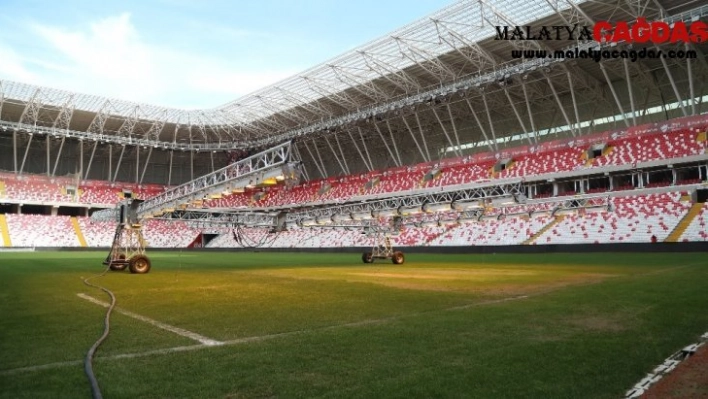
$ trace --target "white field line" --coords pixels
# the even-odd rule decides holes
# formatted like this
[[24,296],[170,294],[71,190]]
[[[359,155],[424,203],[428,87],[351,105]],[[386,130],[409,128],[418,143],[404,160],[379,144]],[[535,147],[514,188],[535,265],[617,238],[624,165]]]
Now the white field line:
[[[454,311],[467,309],[475,307],[495,304],[526,299],[543,295],[557,291],[551,290],[531,294],[509,297],[455,306],[447,308],[420,312],[410,313],[378,319],[372,319],[305,330],[301,330],[258,336],[247,337],[221,342],[217,345],[228,346],[262,341],[276,338],[308,333],[318,331],[325,331],[340,328],[356,327],[377,324],[382,324],[408,317],[413,317],[438,311]],[[197,345],[174,347],[141,352],[120,354],[96,358],[95,361],[100,361],[120,359],[127,359],[205,349],[216,345],[199,344]],[[0,370],[0,376],[42,370],[73,366],[82,364],[83,360],[68,361],[51,363],[5,370]],[[662,269],[651,272],[639,274],[639,276],[658,274],[697,265],[703,263],[695,263]],[[105,307],[109,304],[87,296],[91,301]],[[121,309],[115,307],[115,310],[122,313]]]
[[[326,331],[341,328],[346,328],[387,323],[406,318],[439,311],[452,311],[530,298],[526,295],[486,301],[464,305],[460,305],[448,308],[421,312],[410,313],[377,319],[371,319],[316,328],[292,331],[267,335],[246,337],[220,342],[216,344],[207,344],[203,343],[196,345],[174,347],[134,353],[119,354],[95,358],[96,361],[127,359],[198,350],[216,346],[230,346],[263,341],[277,338],[309,333],[319,331]],[[81,365],[83,360],[68,361],[51,363],[5,370],[0,371],[0,376],[35,371]],[[76,294],[85,299],[107,308],[108,304],[86,295]],[[150,319],[130,313],[116,307],[115,310],[131,317],[138,316],[142,319]]]
[[649,390],[664,377],[675,370],[682,361],[686,360],[700,349],[708,340],[708,331],[701,336],[701,341],[687,346],[668,357],[665,361],[654,369],[625,393],[624,399],[634,399],[640,397]]
[[[156,327],[173,333],[196,341],[205,346],[215,346],[222,345],[222,342],[208,338],[196,333],[177,327],[166,324],[144,316],[116,307],[115,311],[124,315],[144,322]],[[109,303],[101,301],[83,293],[78,293],[77,296],[92,303],[106,308],[110,306]]]

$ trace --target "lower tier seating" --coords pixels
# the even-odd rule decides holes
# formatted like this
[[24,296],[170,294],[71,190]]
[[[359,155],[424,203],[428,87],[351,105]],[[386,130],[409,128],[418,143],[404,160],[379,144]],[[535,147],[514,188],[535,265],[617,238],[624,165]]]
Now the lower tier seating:
[[[455,222],[456,213],[436,214],[422,214],[411,216],[407,225],[391,237],[394,246],[470,246],[519,245],[532,238],[535,245],[581,243],[615,243],[638,242],[664,241],[686,215],[691,207],[688,197],[679,192],[653,194],[610,198],[610,211],[577,213],[551,216],[552,210],[542,206],[536,206],[531,210],[540,211],[529,217],[529,209],[517,206],[500,209],[487,209],[486,214],[478,220]],[[374,238],[365,234],[358,227],[348,230],[317,227],[303,228],[297,227],[282,233],[272,234],[265,229],[245,228],[237,238],[230,229],[212,231],[220,234],[209,243],[209,247],[315,248],[356,246],[361,247],[374,246]],[[6,219],[12,245],[19,247],[80,247],[78,235],[69,216],[54,216],[7,214]],[[201,232],[182,221],[148,219],[143,225],[144,235],[149,247],[184,248],[192,244]],[[111,244],[116,225],[112,222],[95,222],[86,217],[77,217],[78,225],[88,247],[107,247]],[[704,205],[683,232],[679,241],[707,241],[708,205]]]
[[79,240],[68,216],[23,215],[13,214],[7,214],[6,218],[12,244],[16,247],[76,247],[80,246]]
[[663,241],[667,237],[690,208],[690,203],[680,200],[681,194],[677,192],[639,196],[618,197],[611,200],[615,212],[599,213],[593,213],[581,215],[569,215],[552,228],[545,232],[536,240],[536,244],[600,243],[641,242],[651,242],[653,235],[659,241]]
[[708,241],[708,203],[704,203],[702,207],[700,212],[695,219],[691,222],[682,235],[680,241]]

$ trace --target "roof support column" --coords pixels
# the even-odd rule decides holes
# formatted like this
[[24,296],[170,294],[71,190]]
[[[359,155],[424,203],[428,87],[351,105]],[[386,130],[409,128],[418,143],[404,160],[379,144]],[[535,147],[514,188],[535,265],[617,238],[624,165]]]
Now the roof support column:
[[90,170],[98,144],[98,141],[95,141],[94,144],[89,161],[86,171],[84,175],[84,180],[87,180],[90,172]]
[[45,135],[46,141],[46,175],[50,177],[50,144],[51,140],[49,135]]
[[346,160],[346,157],[344,153],[340,142],[337,135],[334,135],[335,141],[338,147],[340,153],[342,157],[342,160],[346,169],[347,174],[351,174],[348,164]]
[[168,178],[168,186],[171,186],[172,176],[173,160],[174,150],[170,150],[169,159]]
[[430,162],[430,159],[427,158],[414,134],[407,121],[404,116],[402,119],[418,150],[421,155],[422,159],[427,162]]
[[566,70],[566,74],[568,79],[572,102],[573,103],[576,123],[576,129],[579,134],[580,132],[580,125],[581,119],[580,121],[579,111],[577,103],[576,98],[573,82],[570,71]]
[[293,154],[295,154],[297,158],[297,160],[301,162],[301,169],[302,173],[309,182],[310,178],[310,177],[308,172],[303,161],[303,158],[297,146],[293,144],[292,147]]
[[125,146],[123,143],[120,155],[118,161],[116,165],[115,172],[112,179],[112,182],[115,182],[117,178],[118,172],[119,172],[123,157],[125,150]]
[[461,155],[461,144],[459,138],[458,132],[454,121],[454,117],[452,113],[449,103],[446,105],[450,119],[450,122],[452,126],[455,139],[457,145],[458,151]]
[[491,152],[496,152],[497,150],[496,142],[491,141],[488,136],[485,129],[482,124],[479,118],[473,108],[468,98],[465,98],[465,102],[466,102],[479,128],[482,133]]
[[140,145],[136,146],[136,155],[135,174],[136,172],[135,179],[135,183],[138,184],[139,182],[139,173],[140,151]]
[[398,160],[398,165],[402,167],[403,163],[396,142],[393,132],[390,125],[389,120],[386,120],[385,122],[391,138],[393,147],[397,156]]
[[530,134],[525,125],[509,93],[508,94],[508,90],[505,86],[504,90],[503,90],[519,123],[526,136],[527,140],[529,143],[529,145],[533,146],[534,144],[531,139],[531,138]]
[[147,159],[146,159],[140,179],[139,183],[142,184],[143,184],[144,177],[150,161],[151,155],[153,151],[153,148],[151,147],[148,152]]
[[538,144],[538,131],[535,124],[531,107],[531,103],[530,103],[526,86],[525,79],[522,79],[521,84],[524,95],[526,106],[531,127],[533,134],[535,144]]
[[401,166],[398,161],[396,157],[388,144],[385,139],[380,129],[376,123],[374,123],[375,130],[377,131],[382,141],[390,155],[395,165],[399,167]]
[[413,115],[415,115],[415,117],[419,132],[420,133],[424,148],[427,156],[428,161],[432,160],[427,143],[424,132],[423,133],[422,125],[420,121],[418,113],[417,112]]
[[488,103],[486,98],[486,94],[482,91],[482,97],[485,108],[490,129],[490,131],[492,135],[492,142],[494,146],[494,152],[498,152],[498,144],[496,138],[495,131],[493,126],[491,114],[489,110]]
[[625,113],[622,107],[616,92],[603,63],[600,63],[600,68],[605,78],[610,89],[616,104],[624,121],[626,126],[628,127],[630,126],[629,122],[626,117]]
[[[687,72],[689,84],[689,92],[691,108],[691,115],[696,115],[696,102],[694,88],[694,82],[692,70],[692,63],[690,57],[686,57],[687,67]],[[689,49],[689,44],[685,42],[685,49],[688,53]]]
[[547,80],[555,99],[560,110],[574,138],[577,135],[570,120],[556,91],[550,78],[547,74],[544,74]]
[[108,172],[107,181],[111,181],[112,173],[112,144],[108,144],[109,149],[108,150],[108,160],[109,158],[108,167]]
[[328,146],[332,153],[335,159],[344,173],[348,175],[348,172],[338,155],[326,136],[325,135],[324,140]]
[[305,147],[305,148],[311,157],[313,161],[313,162],[320,173],[322,178],[326,178],[326,173],[322,166],[319,164],[313,153],[307,144],[308,143],[304,141],[302,142]]
[[370,171],[373,171],[375,168],[373,163],[371,159],[370,153],[367,146],[366,142],[363,137],[363,133],[361,129],[362,128],[357,128],[361,139],[361,143],[362,143],[369,162],[370,167]]
[[55,160],[54,166],[51,175],[56,177],[56,173],[59,161],[61,159],[61,155],[66,138],[66,136],[62,136],[61,142],[58,151],[57,156]]
[[16,175],[18,172],[18,163],[17,144],[17,130],[13,131],[13,157],[14,171]]
[[30,133],[30,137],[26,147],[22,162],[19,170],[19,174],[22,174],[23,172],[24,167],[32,141],[34,136],[31,134]]
[[83,143],[83,139],[80,139],[79,142],[80,155],[79,159],[80,163],[79,168],[79,176],[81,176],[83,175],[84,165],[84,154]]
[[[354,139],[352,134],[351,131],[347,131],[357,152],[360,156],[364,164],[368,171],[372,171],[373,170],[372,166],[369,161],[367,161],[358,145],[356,140]],[[362,141],[363,143],[363,139],[362,137]]]
[[325,173],[321,176],[324,178],[328,177],[328,175],[325,164],[322,158],[318,148],[316,144],[314,144],[314,149],[320,162],[322,166],[322,171]]
[[629,96],[633,123],[636,127],[637,124],[636,115],[636,110],[633,91],[632,89],[631,78],[629,72],[628,60],[624,57],[623,61],[626,80],[627,84],[627,88]]
[[456,146],[452,141],[443,123],[435,109],[436,108],[431,108],[432,111],[440,125],[443,132],[446,138],[448,143],[453,150],[456,156],[461,156],[460,150],[459,146]]

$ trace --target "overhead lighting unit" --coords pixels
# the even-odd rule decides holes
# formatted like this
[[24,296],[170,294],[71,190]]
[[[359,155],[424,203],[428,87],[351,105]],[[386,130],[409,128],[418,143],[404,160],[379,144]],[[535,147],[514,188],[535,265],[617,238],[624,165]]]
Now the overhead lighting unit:
[[347,213],[337,213],[332,216],[332,220],[335,224],[336,223],[348,222],[352,220],[352,218],[351,214]]
[[313,226],[317,224],[317,221],[314,219],[303,219],[301,223],[302,226],[305,227],[309,227]]
[[384,218],[398,216],[399,214],[399,210],[397,209],[385,209],[387,210],[383,210],[375,211],[373,212],[374,216],[378,218]]
[[426,204],[423,206],[423,210],[427,213],[431,213],[446,212],[450,211],[452,208],[450,203],[442,203],[438,204]]
[[401,216],[405,216],[422,214],[423,212],[422,207],[418,206],[414,206],[416,207],[403,207],[399,208],[399,213]]
[[374,218],[370,212],[355,212],[357,213],[352,213],[351,216],[352,220],[359,221],[366,220],[370,220]]
[[504,197],[496,198],[492,199],[492,205],[496,207],[500,206],[504,206],[516,204],[516,199],[512,196],[507,196],[509,197]]
[[483,208],[483,202],[480,200],[472,200],[470,201],[453,201],[451,204],[451,208],[458,211],[463,211],[475,209],[479,209]]

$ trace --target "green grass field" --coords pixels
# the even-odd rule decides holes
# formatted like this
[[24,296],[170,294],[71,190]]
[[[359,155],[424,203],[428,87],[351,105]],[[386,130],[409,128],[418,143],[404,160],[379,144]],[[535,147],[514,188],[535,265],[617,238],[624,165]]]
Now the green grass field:
[[[704,254],[408,255],[405,265],[395,266],[387,262],[364,265],[357,254],[171,253],[153,252],[153,270],[146,276],[114,271],[95,281],[116,293],[119,308],[222,343],[214,347],[121,313],[113,313],[111,335],[98,354],[94,367],[105,398],[413,397],[538,398],[617,398],[670,354],[694,341],[708,329],[708,262]],[[106,294],[84,285],[81,278],[101,272],[104,253],[0,253],[0,398],[87,398],[91,395],[81,362],[88,348],[101,335],[104,308],[76,295],[81,293],[108,302]]]

